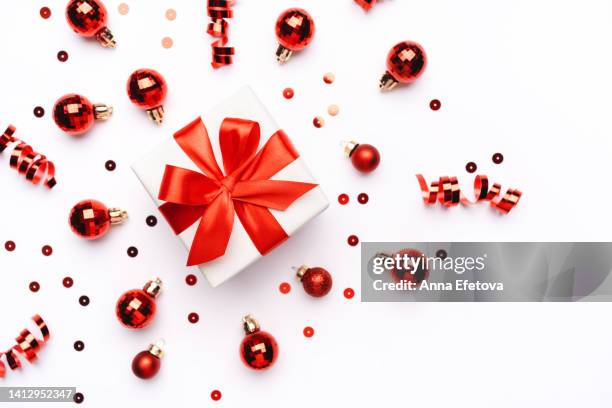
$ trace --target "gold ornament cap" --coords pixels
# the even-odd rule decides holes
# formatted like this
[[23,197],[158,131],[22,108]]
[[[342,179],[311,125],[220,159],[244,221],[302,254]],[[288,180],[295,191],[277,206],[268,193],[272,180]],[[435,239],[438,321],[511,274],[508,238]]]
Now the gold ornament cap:
[[309,268],[310,267],[306,265],[302,265],[299,267],[295,267],[292,269],[296,270],[296,274],[297,278],[301,281],[302,280],[304,275]]
[[146,283],[143,289],[146,293],[155,298],[161,293],[162,287],[162,280],[158,277],[157,277],[152,280]]
[[345,141],[343,142],[344,148],[344,152],[347,157],[350,157],[354,151],[359,145],[359,143],[355,141]]
[[116,42],[114,36],[110,30],[106,27],[104,27],[96,34],[96,38],[101,45],[108,48],[115,48],[116,46]]
[[94,119],[97,120],[107,120],[112,115],[113,111],[113,107],[108,105],[102,104],[95,104],[93,105],[94,111]]
[[288,61],[291,57],[293,53],[293,51],[279,44],[279,46],[277,49],[276,53],[277,61],[281,64],[283,64]]
[[164,352],[165,342],[163,339],[160,339],[155,342],[150,344],[148,348],[148,351],[153,355],[159,358],[161,358],[164,356]]
[[250,314],[248,314],[242,319],[243,323],[243,327],[246,334],[251,334],[259,331],[260,327],[259,322]]
[[380,80],[379,87],[382,92],[390,91],[396,87],[398,83],[398,82],[392,75],[389,71],[386,71],[384,75],[382,76]]
[[162,105],[159,106],[151,109],[146,110],[148,117],[154,122],[158,125],[162,124],[164,117],[164,109]]
[[109,211],[109,215],[111,224],[119,224],[126,220],[128,218],[128,214],[127,211],[117,208],[110,208]]

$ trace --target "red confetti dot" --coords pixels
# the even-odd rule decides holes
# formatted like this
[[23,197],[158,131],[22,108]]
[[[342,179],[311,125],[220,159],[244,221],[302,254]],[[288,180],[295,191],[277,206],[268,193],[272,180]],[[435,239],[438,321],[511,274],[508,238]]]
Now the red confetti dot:
[[308,338],[312,337],[314,334],[314,330],[312,327],[308,326],[304,328],[303,331],[304,336]]
[[430,108],[435,111],[439,110],[441,107],[441,102],[437,99],[432,99],[430,103]]
[[52,254],[53,250],[51,246],[49,245],[44,245],[41,250],[44,256],[50,256]]
[[294,96],[294,90],[291,88],[285,88],[283,91],[283,95],[285,98],[286,99],[292,99]]
[[291,285],[287,282],[282,282],[279,286],[279,291],[283,294],[287,294],[289,293],[291,289]]
[[5,249],[10,252],[11,252],[15,250],[16,246],[15,242],[9,240],[5,242]]
[[347,299],[352,299],[354,296],[354,290],[351,288],[346,288],[343,293],[344,293],[344,297]]
[[114,171],[116,168],[116,163],[112,160],[108,160],[107,162],[106,160],[105,166],[106,170],[110,171]]
[[500,164],[503,162],[504,158],[504,156],[500,153],[495,153],[492,157],[492,161],[496,164]]
[[128,248],[127,252],[128,256],[132,257],[136,257],[138,254],[138,249],[136,247],[132,246]]
[[470,163],[467,163],[465,168],[468,173],[473,173],[477,170],[477,166],[476,163],[472,162],[468,162]]
[[48,19],[51,15],[51,10],[47,7],[42,7],[39,12],[40,12],[40,16],[44,19]]
[[316,128],[320,128],[324,126],[324,122],[325,123],[323,118],[319,116],[318,116],[313,119],[313,123]]
[[442,259],[442,260],[446,259],[447,255],[448,255],[446,251],[443,249],[441,249],[436,252],[436,257]]
[[155,226],[157,223],[157,218],[153,215],[151,215],[146,218],[146,224],[151,227]]
[[221,399],[222,395],[220,391],[218,390],[213,390],[211,393],[211,399],[214,401],[219,401]]
[[358,196],[358,202],[361,204],[366,204],[369,200],[369,198],[368,194],[364,193],[360,193]]
[[195,276],[196,275],[190,274],[186,276],[185,280],[188,286],[194,286],[197,282],[197,277]]
[[197,323],[199,320],[199,316],[197,313],[193,312],[189,314],[188,317],[189,322],[193,324]]
[[335,79],[335,75],[332,73],[326,73],[323,77],[324,82],[327,84],[331,84],[333,83]]
[[338,202],[342,205],[346,205],[349,201],[349,197],[348,195],[343,193],[338,196]]
[[80,404],[84,401],[84,395],[81,393],[79,392],[74,394],[73,399],[75,403]]
[[82,341],[78,340],[79,341],[75,341],[75,344],[74,342],[73,346],[75,350],[80,352],[80,351],[84,350],[85,345],[84,344]]
[[64,287],[69,288],[73,286],[73,279],[70,277],[65,277],[62,282]]
[[31,291],[35,293],[39,291],[40,287],[39,283],[35,281],[32,281],[29,285],[30,292]]
[[57,59],[61,62],[65,62],[67,61],[69,57],[67,52],[62,50],[57,53]]
[[84,306],[88,306],[90,302],[90,300],[88,296],[83,295],[83,296],[80,297],[79,300],[80,305]]
[[33,111],[35,117],[40,118],[44,116],[45,112],[44,108],[43,108],[40,106],[36,106]]
[[347,241],[350,246],[354,246],[358,245],[359,241],[359,239],[356,235],[352,235],[348,237]]

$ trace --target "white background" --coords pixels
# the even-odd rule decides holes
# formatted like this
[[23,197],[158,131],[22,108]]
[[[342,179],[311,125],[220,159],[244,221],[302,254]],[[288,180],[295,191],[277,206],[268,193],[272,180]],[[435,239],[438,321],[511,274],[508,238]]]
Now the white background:
[[[204,0],[129,1],[129,15],[118,15],[118,1],[106,1],[119,48],[108,51],[71,33],[63,17],[64,0],[0,2],[0,34],[2,38],[1,125],[15,124],[19,135],[56,162],[59,185],[52,191],[30,185],[8,167],[8,151],[0,159],[0,242],[15,240],[16,252],[0,251],[0,348],[8,348],[33,313],[40,313],[51,326],[53,339],[41,352],[39,364],[8,373],[0,385],[76,386],[85,396],[84,406],[101,407],[132,402],[154,406],[311,406],[315,404],[438,407],[609,406],[612,398],[609,380],[611,329],[609,304],[360,304],[359,299],[359,249],[346,245],[346,236],[357,233],[362,241],[475,240],[610,240],[610,123],[612,7],[608,1],[383,1],[367,14],[350,0],[270,1],[242,0],[236,7],[229,34],[237,53],[234,66],[213,72],[209,64],[211,39],[205,33]],[[329,210],[252,268],[212,291],[202,277],[194,288],[186,284],[185,252],[162,218],[154,229],[145,225],[145,217],[157,211],[128,166],[143,152],[244,84],[251,85],[291,137],[334,204]],[[482,174],[525,193],[520,204],[509,216],[499,217],[484,205],[448,210],[423,208],[414,174],[421,171],[428,178],[457,174],[468,191],[472,178],[463,170],[467,161],[476,161]],[[55,99],[71,91],[115,106],[115,115],[79,139],[60,133],[49,115]],[[430,57],[429,69],[418,83],[383,95],[376,89],[389,47],[406,38],[422,42]],[[128,209],[132,218],[96,243],[78,240],[65,222],[71,206],[85,197]],[[274,21],[283,8],[305,6],[315,18],[317,30],[315,41],[283,67],[275,63]],[[130,331],[118,325],[113,307],[121,292],[139,286],[156,274],[166,282],[154,323],[146,330]],[[158,129],[126,97],[125,83],[131,71],[142,66],[158,69],[168,80],[167,121]],[[247,371],[238,358],[242,315],[252,311],[280,343],[281,355],[274,369],[264,373]],[[309,299],[293,278],[290,267],[304,262],[326,267],[334,274],[334,291],[324,299]],[[338,141],[352,138],[377,145],[384,161],[374,174],[360,177],[343,157]],[[146,383],[134,377],[129,367],[132,357],[159,336],[168,342],[160,375]],[[334,200],[340,192],[350,193],[351,203],[343,208]],[[324,113],[331,102],[340,105],[340,115],[332,119]],[[278,284],[289,280],[294,288],[288,296],[279,294]],[[296,97],[289,102],[280,95],[286,85],[295,88]],[[372,199],[365,207],[355,203],[359,192],[367,192]],[[37,10],[47,4],[53,11],[50,20],[41,19]],[[433,113],[427,106],[433,97],[442,100],[442,110]],[[327,126],[315,130],[311,118],[324,114]],[[172,36],[175,46],[167,51],[159,45],[163,36]],[[322,83],[323,73],[334,72],[338,80],[331,86]],[[70,61],[61,64],[55,57],[60,48],[69,51]],[[44,258],[39,250],[45,243],[54,246],[53,256]],[[502,165],[493,165],[491,155],[499,150],[506,158]],[[177,20],[168,22],[163,13],[170,7],[177,9]],[[358,290],[351,302],[341,295],[346,286]],[[31,112],[39,104],[47,110],[44,118],[36,119]],[[108,158],[117,161],[117,171],[110,173],[103,168]],[[315,328],[315,336],[307,340],[301,333],[306,324]],[[128,246],[136,245],[141,253],[134,259],[125,254]],[[66,274],[76,281],[70,290],[60,284]],[[188,312],[201,314],[197,325],[187,323]],[[35,295],[26,288],[33,279],[42,285]],[[224,393],[219,403],[209,399],[213,388]],[[92,299],[85,309],[77,303],[83,293]],[[78,354],[71,345],[80,338],[86,349]]]

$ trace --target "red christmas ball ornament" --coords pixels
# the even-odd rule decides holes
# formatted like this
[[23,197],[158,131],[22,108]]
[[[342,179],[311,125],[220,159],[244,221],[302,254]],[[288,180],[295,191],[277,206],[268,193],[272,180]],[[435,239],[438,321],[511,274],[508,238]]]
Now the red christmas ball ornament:
[[160,278],[155,278],[145,284],[142,290],[138,289],[134,289],[126,292],[118,299],[116,306],[116,315],[122,325],[129,328],[142,328],[148,326],[151,322],[155,314],[156,308],[156,297],[160,294],[162,287],[162,282]]
[[79,202],[71,209],[69,216],[69,223],[72,230],[77,235],[86,239],[93,240],[101,237],[106,234],[111,225],[122,223],[128,216],[126,211],[116,208],[107,208],[104,204],[99,201],[91,199],[87,199]]
[[345,142],[344,152],[350,159],[354,167],[359,171],[363,173],[368,173],[374,171],[378,166],[381,160],[379,151],[374,146],[367,144],[361,144],[355,141]]
[[252,315],[248,315],[243,318],[243,325],[246,335],[242,341],[240,347],[240,355],[241,359],[246,366],[255,370],[265,370],[272,366],[276,361],[278,357],[279,349],[278,345],[275,339],[270,333],[260,330],[259,324]]
[[278,17],[275,28],[277,38],[279,42],[279,46],[276,53],[277,59],[281,64],[287,62],[294,51],[298,51],[303,49],[311,43],[315,33],[315,28],[314,21],[308,12],[299,8],[292,8],[285,11]]
[[95,37],[102,46],[106,47],[115,48],[116,42],[112,33],[106,26],[107,22],[108,14],[106,9],[102,2],[98,0],[71,0],[68,4],[66,10],[66,18],[73,31],[82,36],[88,38]]
[[380,80],[380,87],[381,91],[390,91],[399,83],[410,83],[418,79],[425,71],[427,64],[427,56],[422,46],[415,42],[409,41],[405,41],[395,45],[390,51],[387,57],[387,70]]
[[394,261],[393,268],[390,269],[392,279],[396,282],[406,281],[419,285],[429,277],[429,271],[427,265],[427,259],[424,253],[415,249],[409,249],[403,249],[395,253],[380,253],[376,256],[387,258],[392,258]]
[[80,135],[88,131],[93,125],[95,120],[106,120],[113,114],[113,107],[103,104],[92,104],[86,97],[76,94],[67,94],[58,99],[55,104],[53,110],[53,118],[58,127],[65,132],[71,135]]
[[302,283],[303,287],[307,294],[314,297],[322,297],[328,294],[332,288],[333,282],[332,276],[326,269],[319,267],[310,268],[305,265],[303,265],[298,268],[296,274],[298,278]]
[[132,73],[127,82],[127,92],[130,99],[133,103],[142,109],[146,110],[149,118],[157,124],[161,124],[163,120],[164,114],[163,102],[165,101],[167,94],[167,84],[163,76],[157,71],[150,69],[140,69]]
[[147,350],[142,351],[135,356],[132,362],[132,372],[138,377],[142,379],[149,379],[155,376],[159,371],[161,367],[161,359],[164,353],[163,350],[164,344],[163,340],[158,340],[157,342],[150,344]]

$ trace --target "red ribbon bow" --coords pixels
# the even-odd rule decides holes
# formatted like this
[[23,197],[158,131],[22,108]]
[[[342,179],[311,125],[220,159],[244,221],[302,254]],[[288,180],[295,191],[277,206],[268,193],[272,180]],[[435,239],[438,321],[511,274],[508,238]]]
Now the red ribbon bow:
[[200,220],[189,254],[187,265],[195,265],[211,261],[224,255],[232,232],[235,212],[258,251],[264,255],[289,237],[268,209],[286,210],[294,201],[318,185],[309,183],[268,179],[300,157],[287,136],[281,129],[272,135],[259,152],[260,130],[259,124],[250,120],[227,118],[222,122],[219,133],[219,143],[221,150],[225,175],[216,161],[208,133],[203,121],[199,118],[174,134],[174,138],[181,148],[204,174],[183,168],[166,165],[158,197],[166,203],[160,206],[160,210],[177,235]]

